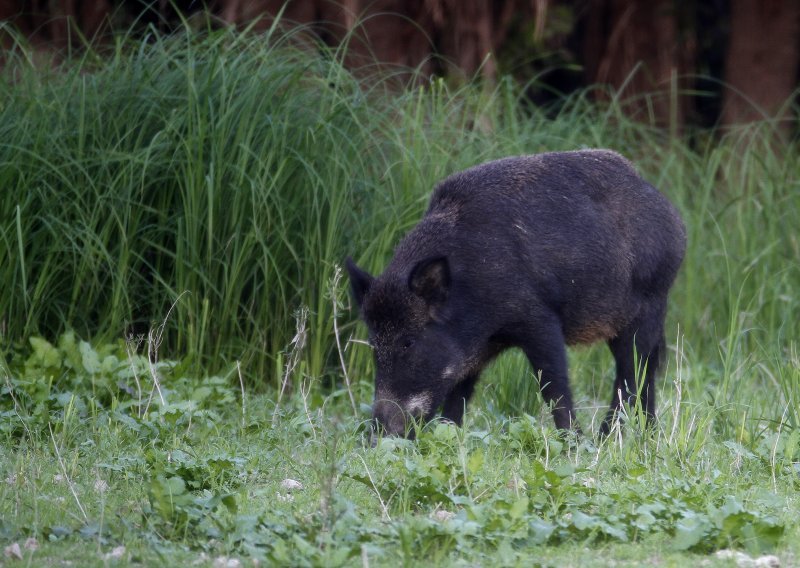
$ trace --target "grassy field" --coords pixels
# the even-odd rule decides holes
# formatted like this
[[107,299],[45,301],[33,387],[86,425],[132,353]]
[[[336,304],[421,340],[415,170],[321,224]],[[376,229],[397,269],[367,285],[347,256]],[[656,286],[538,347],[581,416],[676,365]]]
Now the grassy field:
[[[32,67],[23,48],[9,55],[0,83],[0,529],[5,564],[146,565],[412,565],[423,559],[433,565],[637,566],[737,565],[716,552],[733,548],[753,558],[774,553],[783,566],[800,565],[800,295],[800,164],[797,144],[772,144],[769,123],[741,132],[686,132],[680,139],[624,117],[616,104],[595,105],[579,94],[555,109],[528,108],[513,84],[454,86],[438,80],[407,88],[383,74],[356,79],[340,67],[337,54],[303,45],[298,36],[255,37],[221,33],[120,40],[101,55],[84,54],[50,71]],[[661,383],[656,431],[642,432],[635,417],[604,442],[558,436],[522,356],[510,352],[486,372],[463,429],[431,423],[415,442],[385,439],[374,449],[363,444],[371,394],[372,357],[351,309],[339,267],[347,253],[373,272],[384,266],[399,238],[420,218],[433,183],[454,171],[502,155],[605,146],[623,153],[681,209],[689,232],[689,249],[672,296],[667,332],[670,355]],[[595,429],[610,396],[613,368],[607,349],[599,346],[570,353],[572,383],[584,430]]]

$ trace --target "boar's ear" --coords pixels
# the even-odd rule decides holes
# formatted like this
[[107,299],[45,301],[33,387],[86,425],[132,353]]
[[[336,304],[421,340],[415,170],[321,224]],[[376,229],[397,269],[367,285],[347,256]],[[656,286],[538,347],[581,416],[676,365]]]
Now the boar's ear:
[[450,278],[449,263],[445,257],[435,257],[421,261],[413,268],[409,277],[409,287],[411,291],[422,298],[430,305],[443,303],[446,300],[450,285]]
[[345,263],[349,275],[352,294],[358,306],[361,307],[365,295],[375,278],[365,271],[359,268],[349,256]]

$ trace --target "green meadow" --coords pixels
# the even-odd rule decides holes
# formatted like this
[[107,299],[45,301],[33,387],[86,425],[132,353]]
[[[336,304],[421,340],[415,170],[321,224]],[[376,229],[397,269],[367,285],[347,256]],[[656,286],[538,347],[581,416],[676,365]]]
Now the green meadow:
[[[800,158],[798,143],[779,143],[769,122],[734,131],[664,130],[626,118],[617,99],[598,104],[581,92],[548,109],[530,106],[511,79],[491,86],[405,78],[369,68],[353,75],[341,66],[342,53],[319,47],[298,34],[246,35],[228,31],[118,38],[101,49],[65,54],[64,61],[45,67],[22,45],[6,53],[0,81],[0,537],[5,552],[0,565],[411,566],[423,561],[433,566],[731,566],[773,555],[785,566],[800,565]],[[671,297],[667,327],[668,359],[659,382],[657,428],[644,430],[633,407],[607,440],[558,434],[522,354],[507,353],[484,374],[463,428],[432,422],[415,440],[383,439],[374,449],[367,444],[374,364],[340,267],[348,254],[368,270],[379,273],[399,240],[423,214],[433,184],[454,171],[501,156],[587,147],[611,148],[625,155],[681,209],[688,232],[688,252]],[[614,362],[603,344],[570,352],[571,381],[584,431],[596,431],[610,398]]]

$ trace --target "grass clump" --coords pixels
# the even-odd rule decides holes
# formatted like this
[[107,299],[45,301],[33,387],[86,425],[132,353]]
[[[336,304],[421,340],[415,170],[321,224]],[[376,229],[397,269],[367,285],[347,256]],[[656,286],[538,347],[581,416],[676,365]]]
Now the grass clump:
[[[362,164],[368,131],[360,125],[366,112],[357,84],[336,63],[263,40],[224,33],[200,42],[192,37],[153,37],[139,46],[123,45],[113,56],[93,67],[86,61],[70,63],[43,79],[31,69],[21,69],[16,81],[4,83],[1,116],[0,170],[3,174],[2,265],[7,286],[0,302],[0,316],[18,339],[36,332],[55,335],[69,327],[94,336],[121,336],[126,329],[145,330],[177,300],[167,345],[181,353],[219,357],[257,357],[261,370],[287,342],[294,310],[300,305],[314,305],[317,331],[330,315],[322,294],[352,226],[359,181],[352,176],[353,170],[371,171]],[[318,344],[310,365],[319,374],[324,354]]]

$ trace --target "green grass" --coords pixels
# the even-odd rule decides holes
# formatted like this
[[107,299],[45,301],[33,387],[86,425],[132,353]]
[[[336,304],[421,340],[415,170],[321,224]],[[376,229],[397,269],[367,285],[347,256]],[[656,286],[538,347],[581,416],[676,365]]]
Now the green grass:
[[[785,428],[752,429],[749,415],[730,416],[701,397],[703,387],[680,382],[689,368],[678,366],[676,392],[664,392],[658,429],[643,433],[634,421],[602,443],[558,436],[544,408],[534,415],[501,416],[479,406],[469,412],[466,428],[431,423],[414,442],[386,438],[374,449],[365,445],[364,413],[353,419],[345,393],[331,394],[320,402],[314,394],[298,392],[276,405],[275,398],[238,389],[221,377],[186,377],[175,363],[161,362],[153,373],[148,358],[122,343],[95,348],[66,333],[55,346],[38,339],[27,358],[18,357],[4,365],[3,413],[0,417],[0,439],[6,451],[0,466],[0,534],[8,545],[35,538],[40,548],[22,553],[35,566],[70,560],[85,565],[103,565],[116,547],[125,546],[119,564],[210,563],[219,556],[276,565],[316,566],[413,564],[423,557],[435,565],[496,563],[500,565],[571,565],[579,559],[592,566],[659,564],[672,566],[693,565],[705,558],[720,566],[713,552],[731,547],[755,556],[774,552],[788,567],[800,561],[798,507],[800,430]],[[730,439],[721,433],[732,420],[742,435]],[[301,483],[300,488],[284,488],[285,479]]]
[[[289,35],[249,36],[226,32],[118,41],[102,58],[90,52],[48,71],[28,65],[24,47],[11,54],[0,79],[0,471],[0,537],[5,546],[34,536],[41,547],[24,553],[32,564],[54,564],[63,559],[101,566],[114,546],[126,546],[121,563],[182,564],[224,556],[295,565],[395,565],[424,557],[434,564],[695,565],[720,548],[776,552],[786,566],[800,562],[797,490],[800,486],[800,296],[800,166],[797,143],[776,149],[765,123],[743,133],[697,132],[678,138],[624,117],[616,104],[594,105],[581,93],[552,113],[524,105],[514,84],[452,86],[439,79],[406,88],[386,75],[355,79],[339,65],[337,55]],[[610,147],[628,156],[682,211],[690,237],[686,259],[671,298],[667,335],[671,355],[661,380],[658,429],[649,436],[634,421],[603,444],[558,438],[523,357],[511,352],[486,371],[464,429],[433,425],[414,443],[390,440],[371,450],[362,443],[371,394],[372,358],[352,311],[337,267],[348,253],[376,273],[387,262],[398,239],[419,220],[434,182],[454,171],[498,156],[582,147]],[[583,428],[595,428],[610,398],[613,368],[607,349],[599,346],[570,353],[572,382]],[[336,349],[334,312],[356,406],[355,417]],[[279,484],[286,477],[303,482],[290,501]]]

